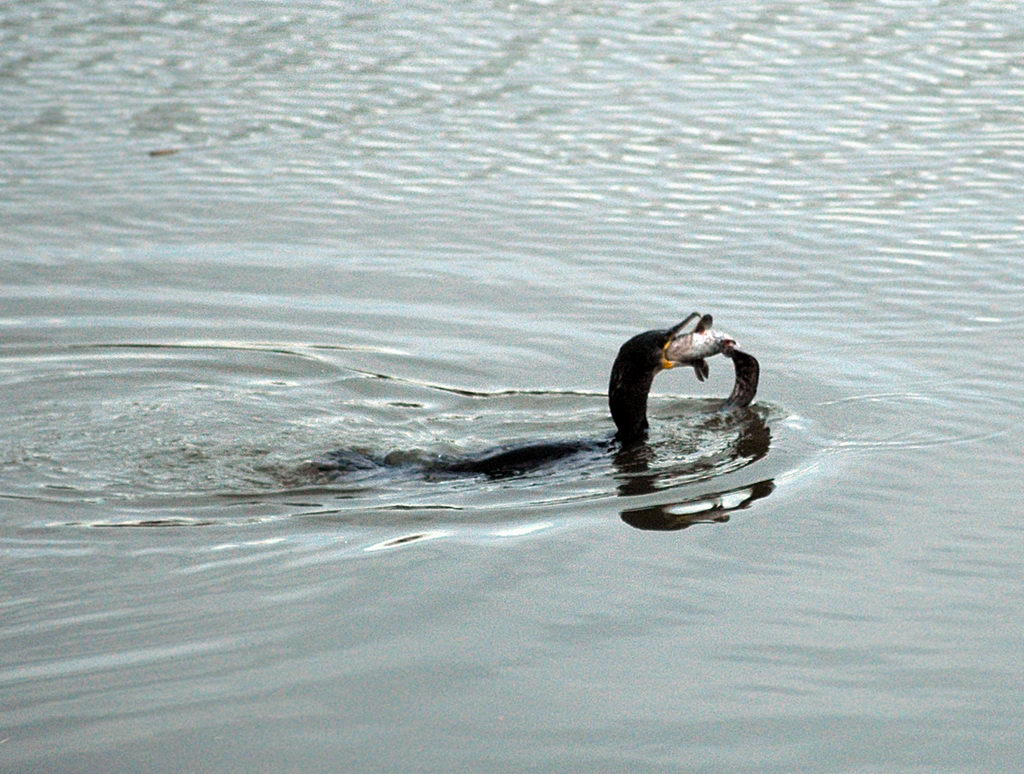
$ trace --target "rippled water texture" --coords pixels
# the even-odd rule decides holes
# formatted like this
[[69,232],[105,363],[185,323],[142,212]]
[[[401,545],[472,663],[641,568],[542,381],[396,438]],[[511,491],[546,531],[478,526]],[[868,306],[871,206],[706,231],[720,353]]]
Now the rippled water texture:
[[[111,3],[9,2],[0,14],[0,770],[20,771],[994,772],[1020,768],[1021,688],[1021,381],[1016,363],[1024,336],[1022,180],[1024,170],[1024,22],[1015,3],[969,3]],[[733,382],[730,362],[714,357],[708,383],[679,368],[656,378],[648,445],[630,454],[589,453],[522,475],[499,478],[425,475],[423,462],[522,441],[608,437],[605,391],[613,354],[631,334],[672,323],[703,310],[762,362],[761,389],[752,410],[724,415],[716,409]],[[331,478],[310,464],[334,449],[389,463]]]

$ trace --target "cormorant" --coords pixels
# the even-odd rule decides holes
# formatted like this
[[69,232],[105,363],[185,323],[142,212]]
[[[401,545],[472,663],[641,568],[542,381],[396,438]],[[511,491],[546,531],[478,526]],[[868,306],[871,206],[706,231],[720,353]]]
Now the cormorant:
[[[609,408],[617,431],[611,438],[594,441],[542,442],[494,449],[481,454],[458,458],[440,457],[424,464],[427,472],[438,474],[481,474],[493,477],[506,477],[524,473],[543,465],[587,449],[623,449],[642,443],[648,433],[647,400],[654,378],[659,371],[682,365],[693,367],[698,379],[703,381],[708,374],[707,357],[722,353],[734,362],[735,382],[731,393],[721,407],[726,410],[748,406],[755,396],[759,377],[759,363],[754,357],[737,349],[735,341],[725,334],[712,329],[712,316],[695,313],[668,329],[650,330],[632,337],[622,345],[612,367],[608,391]],[[371,467],[379,463],[361,455],[354,461],[351,451],[332,452],[316,464],[320,471],[342,471],[346,469]]]

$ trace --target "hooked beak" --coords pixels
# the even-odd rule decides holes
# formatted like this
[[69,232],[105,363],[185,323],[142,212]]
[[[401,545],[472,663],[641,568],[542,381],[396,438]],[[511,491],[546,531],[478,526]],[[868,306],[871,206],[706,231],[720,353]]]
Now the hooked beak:
[[697,312],[691,312],[684,320],[667,330],[669,342],[680,336],[691,331],[683,331],[692,324],[701,320],[701,314]]

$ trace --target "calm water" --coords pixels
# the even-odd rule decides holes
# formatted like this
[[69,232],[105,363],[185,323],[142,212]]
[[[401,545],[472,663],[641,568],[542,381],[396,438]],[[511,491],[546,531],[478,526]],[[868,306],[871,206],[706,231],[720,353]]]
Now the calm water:
[[[271,3],[221,3],[9,2],[0,17],[0,770],[16,772],[350,771],[355,772],[1003,772],[1021,768],[1022,505],[1019,354],[1024,337],[1024,20],[1013,2],[720,3]],[[704,386],[681,368],[656,380],[650,445],[638,459],[594,457],[516,478],[429,480],[406,470],[323,480],[305,463],[336,447],[405,457],[472,452],[507,441],[600,436],[611,430],[603,392],[616,347],[635,332],[672,324],[694,309],[708,312],[762,362],[762,387],[752,412],[725,419],[712,410],[731,385],[731,365],[718,357]]]

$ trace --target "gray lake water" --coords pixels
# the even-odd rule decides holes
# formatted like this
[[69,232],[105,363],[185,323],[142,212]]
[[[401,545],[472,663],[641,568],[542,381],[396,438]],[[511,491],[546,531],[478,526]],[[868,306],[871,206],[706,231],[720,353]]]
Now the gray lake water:
[[[129,3],[7,2],[0,16],[0,770],[14,772],[1007,772],[1023,768],[1021,347],[1024,342],[1024,15],[1010,2],[305,2]],[[505,442],[606,436],[611,430],[604,393],[616,348],[633,333],[673,324],[694,309],[708,312],[762,362],[761,389],[752,410],[724,417],[714,408],[731,387],[731,364],[715,357],[708,383],[679,368],[656,379],[649,444],[630,459],[598,454],[506,479],[423,476],[408,465],[327,479],[307,463],[339,447],[399,460],[475,452]]]

